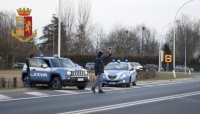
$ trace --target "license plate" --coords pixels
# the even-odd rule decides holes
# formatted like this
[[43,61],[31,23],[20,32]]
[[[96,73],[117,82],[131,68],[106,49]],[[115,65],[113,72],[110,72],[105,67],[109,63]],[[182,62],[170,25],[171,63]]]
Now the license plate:
[[109,82],[109,84],[115,84],[115,82]]
[[84,81],[84,79],[82,78],[78,78],[78,81]]

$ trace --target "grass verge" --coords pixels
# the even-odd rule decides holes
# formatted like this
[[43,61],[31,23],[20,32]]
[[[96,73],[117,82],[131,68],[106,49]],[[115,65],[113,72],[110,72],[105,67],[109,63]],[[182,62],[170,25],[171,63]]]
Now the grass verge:
[[[175,79],[172,72],[168,73],[163,72],[159,73],[156,73],[157,76],[156,77],[151,79],[152,80],[166,80]],[[186,74],[176,73],[176,79],[184,78],[188,78],[193,77],[187,74],[185,75]]]

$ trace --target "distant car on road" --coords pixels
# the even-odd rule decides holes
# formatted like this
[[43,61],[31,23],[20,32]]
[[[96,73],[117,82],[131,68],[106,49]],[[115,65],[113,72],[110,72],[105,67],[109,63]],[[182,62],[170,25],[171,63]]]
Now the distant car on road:
[[[147,64],[142,67],[144,67],[149,70],[153,69],[157,69],[155,70],[158,71],[158,66],[154,64]],[[161,67],[161,71],[164,71],[163,67],[162,69]]]
[[104,70],[102,86],[107,85],[125,85],[126,87],[130,87],[130,85],[136,86],[137,78],[137,73],[133,65],[129,62],[122,62],[119,61],[115,62],[111,62],[107,64]]
[[94,67],[95,63],[93,62],[89,62],[85,64],[87,65],[85,66],[87,70],[94,70]]
[[83,67],[76,63],[74,63],[75,67],[79,68],[83,68]]
[[22,68],[23,67],[25,63],[22,63],[18,62],[14,64],[14,67],[17,68]]
[[134,67],[136,70],[142,70],[143,66],[142,68],[142,65],[137,62],[130,62]]
[[[184,71],[185,71],[185,65],[176,65],[175,69],[177,72]],[[195,70],[192,68],[190,68],[186,66],[186,71],[189,71],[189,68],[192,72],[193,71]]]

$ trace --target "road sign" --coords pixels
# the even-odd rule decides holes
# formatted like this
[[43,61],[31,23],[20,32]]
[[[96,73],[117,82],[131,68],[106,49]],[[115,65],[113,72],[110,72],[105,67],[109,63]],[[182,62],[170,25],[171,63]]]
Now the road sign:
[[172,62],[172,55],[165,55],[165,62]]

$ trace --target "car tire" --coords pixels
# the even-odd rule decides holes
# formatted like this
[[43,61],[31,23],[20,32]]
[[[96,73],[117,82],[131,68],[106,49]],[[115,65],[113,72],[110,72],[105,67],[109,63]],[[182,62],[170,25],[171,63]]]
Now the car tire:
[[136,85],[137,81],[137,75],[136,78],[134,82],[132,82],[132,86],[136,86],[137,84]]
[[24,87],[29,87],[29,80],[28,75],[25,75],[23,78],[23,83]]
[[78,86],[76,87],[80,90],[84,90],[86,87],[86,85],[82,85],[84,86]]
[[129,83],[126,84],[126,87],[130,87],[131,82],[131,78],[130,76]]
[[60,90],[62,87],[61,82],[59,77],[55,77],[52,79],[52,83],[51,86],[52,84],[52,89],[55,90]]
[[127,86],[125,87],[130,87],[130,83],[129,83],[125,85]]

